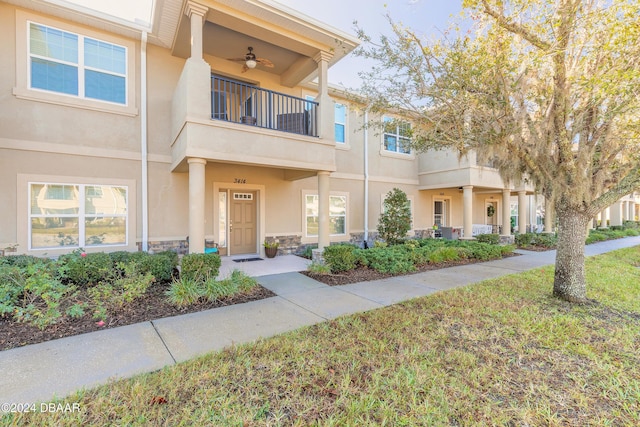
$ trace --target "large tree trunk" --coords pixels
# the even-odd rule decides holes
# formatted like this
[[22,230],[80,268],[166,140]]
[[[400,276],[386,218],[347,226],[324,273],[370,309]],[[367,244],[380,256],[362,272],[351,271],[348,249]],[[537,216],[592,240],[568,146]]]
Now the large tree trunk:
[[585,242],[587,235],[587,227],[588,217],[578,211],[567,209],[561,209],[557,211],[558,221],[558,238],[553,295],[570,302],[581,303],[586,301],[585,257],[584,252]]

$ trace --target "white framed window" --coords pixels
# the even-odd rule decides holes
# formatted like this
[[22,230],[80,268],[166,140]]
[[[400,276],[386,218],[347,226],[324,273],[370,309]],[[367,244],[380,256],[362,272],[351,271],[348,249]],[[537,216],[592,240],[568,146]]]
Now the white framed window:
[[28,73],[29,89],[40,90],[122,105],[127,105],[127,48],[123,46],[31,21],[28,21]]
[[346,116],[347,118],[346,110],[346,106],[340,103],[336,103],[334,109],[334,118],[335,138],[335,142],[340,143],[346,143]]
[[433,222],[437,227],[448,226],[449,199],[434,199],[434,211]]
[[[329,200],[329,224],[331,236],[342,236],[347,234],[346,224],[347,224],[347,195],[330,195]],[[304,194],[305,222],[305,237],[317,237],[319,225],[318,202],[318,194]]]
[[518,227],[519,223],[518,212],[519,208],[518,207],[518,203],[510,203],[510,208],[511,226],[514,227]]
[[404,154],[411,154],[410,145],[411,126],[409,122],[404,121],[385,116],[383,119],[383,149],[386,151]]
[[29,222],[28,229],[30,250],[79,248],[77,247],[123,246],[128,245],[128,186],[120,185],[106,185],[36,182],[28,182],[29,200]]

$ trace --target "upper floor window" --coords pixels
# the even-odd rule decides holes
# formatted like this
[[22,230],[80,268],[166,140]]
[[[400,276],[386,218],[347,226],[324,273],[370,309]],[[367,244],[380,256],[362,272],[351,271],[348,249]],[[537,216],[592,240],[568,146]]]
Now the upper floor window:
[[30,88],[76,96],[80,98],[92,99],[127,105],[127,51],[125,47],[29,21],[29,35],[28,40]]
[[335,142],[342,143],[346,142],[345,136],[346,122],[346,108],[344,104],[335,103],[335,116],[334,120],[335,134]]
[[384,150],[394,152],[405,154],[411,154],[410,145],[410,141],[411,127],[409,122],[396,120],[390,117],[383,117],[384,127],[383,140]]

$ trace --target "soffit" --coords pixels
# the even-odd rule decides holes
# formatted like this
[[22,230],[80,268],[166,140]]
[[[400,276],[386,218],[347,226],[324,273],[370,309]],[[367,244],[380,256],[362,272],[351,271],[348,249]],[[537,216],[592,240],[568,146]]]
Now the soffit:
[[[360,42],[354,37],[277,3],[263,0],[203,0],[198,2],[209,8],[203,32],[203,48],[206,54],[222,59],[242,57],[247,53],[248,46],[253,46],[255,55],[268,59],[274,63],[275,67],[271,69],[262,67],[262,70],[281,76],[289,86],[314,78],[317,67],[312,58],[321,52],[331,53],[330,65],[340,60],[354,49]],[[171,52],[176,56],[187,58],[190,54],[190,20],[183,12],[180,16]]]

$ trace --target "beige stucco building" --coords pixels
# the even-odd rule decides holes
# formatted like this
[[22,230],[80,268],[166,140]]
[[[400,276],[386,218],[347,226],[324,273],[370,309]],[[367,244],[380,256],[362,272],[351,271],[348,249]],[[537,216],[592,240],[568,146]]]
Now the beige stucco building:
[[[330,82],[331,66],[349,54],[359,43],[353,36],[272,2],[228,0],[157,0],[152,24],[148,27],[42,1],[0,0],[0,59],[0,181],[0,248],[15,247],[18,253],[52,256],[79,248],[91,251],[174,249],[201,253],[207,244],[218,244],[222,255],[263,253],[262,242],[278,240],[282,252],[298,252],[307,245],[346,241],[357,242],[374,237],[385,194],[397,186],[410,196],[414,235],[430,234],[435,223],[461,237],[491,231],[509,235],[513,224],[518,231],[541,227],[545,206],[528,186],[503,182],[492,167],[479,165],[473,155],[461,159],[449,152],[412,153],[406,146],[406,124],[363,130],[367,120],[384,120],[351,105]],[[621,220],[638,216],[638,198],[629,197],[618,210]]]

